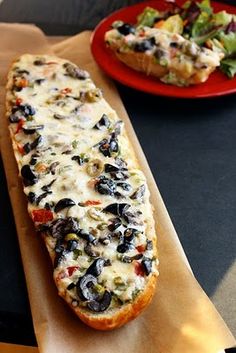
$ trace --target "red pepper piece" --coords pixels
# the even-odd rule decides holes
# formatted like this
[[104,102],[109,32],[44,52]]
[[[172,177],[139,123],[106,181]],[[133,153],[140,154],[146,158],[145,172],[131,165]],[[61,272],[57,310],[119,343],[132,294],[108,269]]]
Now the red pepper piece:
[[29,81],[26,79],[22,78],[19,82],[17,86],[20,87],[24,88],[29,86]]
[[97,200],[88,200],[84,202],[85,207],[86,206],[99,205],[101,204],[101,201]]
[[22,155],[26,154],[25,153],[23,146],[22,147],[19,143],[17,146],[17,148],[18,152]]
[[145,244],[141,244],[141,245],[136,246],[137,251],[140,253],[144,252],[146,248],[146,245]]
[[15,103],[17,106],[22,105],[20,104],[24,101],[20,98],[17,98]]
[[15,133],[16,134],[21,130],[24,124],[24,119],[20,119],[17,126]]
[[67,269],[69,276],[73,276],[71,275],[80,267],[76,266],[69,266],[71,267],[67,267]]
[[46,223],[47,222],[53,220],[53,215],[52,211],[44,209],[37,209],[32,211],[32,217],[34,222]]
[[63,94],[67,94],[72,92],[72,89],[70,88],[65,88],[61,90],[62,95]]
[[145,272],[141,263],[137,262],[135,264],[135,271],[136,275],[140,276],[144,276],[145,274]]

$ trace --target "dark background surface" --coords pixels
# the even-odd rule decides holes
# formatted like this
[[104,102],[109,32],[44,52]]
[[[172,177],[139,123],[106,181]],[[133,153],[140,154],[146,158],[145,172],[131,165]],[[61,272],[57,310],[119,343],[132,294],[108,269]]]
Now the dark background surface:
[[[119,91],[145,153],[165,203],[195,275],[199,282],[215,304],[232,331],[236,334],[236,278],[235,274],[236,234],[236,101],[235,95],[215,99],[199,100],[178,100],[148,95],[125,87],[121,85],[117,85]],[[0,261],[0,341],[36,345],[32,324],[25,281],[21,262],[13,216],[11,210],[2,163],[0,167],[0,232],[1,236]],[[29,22],[38,24],[48,35],[68,35],[76,33],[83,29],[90,29],[106,14],[123,5],[137,1],[70,1],[4,0],[0,7],[0,21],[11,22]],[[235,1],[227,1],[233,5]]]

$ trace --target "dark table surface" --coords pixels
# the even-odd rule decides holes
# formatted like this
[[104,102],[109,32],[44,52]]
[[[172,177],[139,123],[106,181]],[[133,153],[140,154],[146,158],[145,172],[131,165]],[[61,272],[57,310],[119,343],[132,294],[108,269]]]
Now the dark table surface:
[[[236,186],[236,95],[204,100],[178,100],[148,95],[117,84],[118,89],[148,160],[156,181],[194,273],[197,279],[215,305],[234,334],[236,334]],[[0,259],[0,341],[31,345],[36,345],[26,287],[11,207],[9,199],[2,162],[0,168],[0,232],[1,236]],[[92,5],[96,2],[89,1],[85,2],[73,0],[66,2],[59,0],[55,1],[23,0],[4,0],[0,7],[0,21],[11,22],[35,22],[49,35],[70,35],[85,29],[90,29],[104,16],[118,7],[136,1],[105,1],[97,2],[95,9]]]

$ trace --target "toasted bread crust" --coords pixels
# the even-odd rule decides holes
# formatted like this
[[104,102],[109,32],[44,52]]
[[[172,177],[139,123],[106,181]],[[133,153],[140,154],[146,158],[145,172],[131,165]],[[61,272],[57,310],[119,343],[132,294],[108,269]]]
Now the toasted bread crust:
[[142,293],[138,295],[136,299],[132,303],[124,305],[123,307],[118,309],[113,313],[109,315],[103,314],[94,315],[83,311],[79,308],[74,309],[70,304],[71,307],[84,323],[96,329],[105,331],[110,330],[121,327],[128,322],[136,318],[150,303],[155,292],[156,282],[157,275],[152,275],[144,290]]
[[[135,70],[143,73],[149,76],[152,76],[158,78],[162,78],[168,73],[168,69],[165,67],[160,65],[156,62],[154,62],[153,57],[144,53],[133,52],[131,51],[127,52],[123,52],[115,51],[116,57],[126,65]],[[210,67],[202,69],[198,69],[190,78],[186,74],[186,78],[189,84],[199,84],[205,82],[208,78],[211,73],[215,70],[215,67]],[[180,73],[176,70],[177,75],[181,74],[184,78],[183,72]]]
[[117,58],[131,68],[137,71],[145,73],[147,75],[153,76],[159,78],[163,77],[168,71],[166,67],[162,66],[157,63],[154,63],[153,58],[153,57],[144,53],[134,52],[131,51],[127,52],[122,52],[116,51],[115,54]]

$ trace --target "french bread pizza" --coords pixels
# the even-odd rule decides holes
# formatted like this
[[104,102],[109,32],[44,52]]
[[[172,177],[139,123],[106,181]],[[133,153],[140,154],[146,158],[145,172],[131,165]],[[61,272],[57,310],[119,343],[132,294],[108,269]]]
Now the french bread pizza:
[[149,200],[150,195],[144,174],[141,170],[125,129],[123,122],[105,100],[100,89],[95,86],[88,73],[69,61],[54,56],[25,54],[13,63],[8,75],[6,90],[6,111],[14,153],[22,180],[24,192],[28,200],[28,211],[36,229],[43,239],[53,264],[53,276],[59,294],[83,322],[92,327],[101,330],[110,330],[121,326],[136,317],[149,304],[154,293],[158,271],[157,248],[152,206]]
[[153,76],[159,79],[164,83],[179,86],[186,86],[198,84],[205,82],[213,71],[220,65],[220,61],[224,55],[220,52],[216,52],[204,47],[201,47],[194,42],[187,39],[177,33],[172,33],[162,29],[146,27],[135,27],[127,23],[119,23],[118,21],[114,23],[114,28],[106,32],[104,39],[107,45],[114,53],[116,57],[126,65],[137,71],[143,72],[147,75]]

